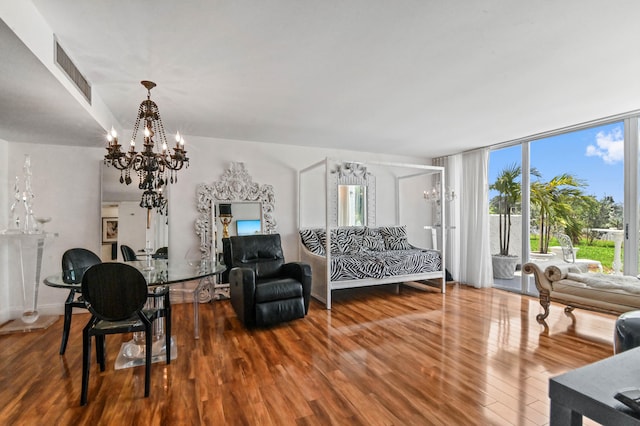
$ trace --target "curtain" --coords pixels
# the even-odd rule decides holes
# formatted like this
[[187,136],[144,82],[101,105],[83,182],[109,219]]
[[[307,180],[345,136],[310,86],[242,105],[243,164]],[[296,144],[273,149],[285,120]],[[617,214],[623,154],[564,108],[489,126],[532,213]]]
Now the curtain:
[[493,282],[489,234],[488,170],[489,156],[489,149],[482,149],[450,157],[450,163],[459,167],[454,176],[460,180],[458,196],[459,212],[459,220],[460,224],[459,231],[454,234],[458,236],[459,264],[459,281],[477,288],[491,287]]

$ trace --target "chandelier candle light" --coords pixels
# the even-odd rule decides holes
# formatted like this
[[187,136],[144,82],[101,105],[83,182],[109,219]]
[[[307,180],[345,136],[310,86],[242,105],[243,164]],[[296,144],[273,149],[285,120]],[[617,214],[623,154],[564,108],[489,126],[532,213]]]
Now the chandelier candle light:
[[[141,102],[133,130],[130,146],[128,151],[122,153],[116,132],[113,128],[107,135],[108,144],[104,162],[108,166],[112,166],[121,171],[120,182],[128,185],[132,182],[131,175],[131,170],[135,171],[139,178],[138,188],[143,190],[140,206],[149,210],[162,207],[164,200],[162,196],[162,190],[164,186],[177,181],[177,171],[190,164],[184,148],[185,140],[177,132],[176,137],[176,144],[173,150],[173,154],[170,154],[164,129],[156,103],[150,99],[150,91],[157,84],[146,80],[140,82],[148,91],[147,99]],[[143,148],[140,152],[136,152],[135,142],[141,120],[143,121],[144,131]],[[159,149],[155,146],[154,135],[159,138]]]

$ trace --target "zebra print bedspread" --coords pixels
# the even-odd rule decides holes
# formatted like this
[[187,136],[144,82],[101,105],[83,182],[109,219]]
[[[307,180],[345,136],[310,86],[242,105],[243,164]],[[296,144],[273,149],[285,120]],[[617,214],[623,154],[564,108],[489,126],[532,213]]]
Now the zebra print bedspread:
[[[377,227],[376,228],[360,227],[344,227],[331,230],[331,281],[341,281],[371,278],[383,278],[393,276],[416,274],[441,271],[441,257],[439,251],[416,248],[407,242],[406,227],[402,226]],[[317,228],[300,230],[300,236],[303,244],[313,253],[325,257],[326,230]]]
[[363,252],[357,255],[349,254],[339,254],[331,257],[331,281],[337,281],[368,278],[383,278],[391,276],[403,275],[439,271],[441,265],[439,252],[432,250],[411,249],[407,250],[394,250],[375,252]]

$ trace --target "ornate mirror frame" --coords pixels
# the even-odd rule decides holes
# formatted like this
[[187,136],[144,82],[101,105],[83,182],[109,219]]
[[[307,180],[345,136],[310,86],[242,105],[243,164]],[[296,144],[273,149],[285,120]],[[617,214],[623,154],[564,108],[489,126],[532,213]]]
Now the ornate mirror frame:
[[266,234],[276,233],[277,224],[273,215],[275,208],[275,199],[274,190],[272,185],[253,183],[252,178],[246,170],[243,162],[232,162],[229,168],[222,175],[220,180],[209,185],[202,183],[197,186],[197,204],[198,216],[195,223],[196,233],[200,238],[200,250],[202,259],[212,259],[212,247],[214,243],[215,233],[212,227],[216,209],[212,208],[217,201],[232,202],[259,202],[261,206],[261,220],[262,232]]
[[362,163],[352,162],[343,162],[337,164],[331,172],[331,184],[329,190],[329,199],[331,203],[331,209],[330,224],[334,227],[338,227],[338,185],[360,185],[366,187],[366,192],[367,204],[366,208],[367,212],[367,226],[373,227],[376,223],[376,179],[367,169]]

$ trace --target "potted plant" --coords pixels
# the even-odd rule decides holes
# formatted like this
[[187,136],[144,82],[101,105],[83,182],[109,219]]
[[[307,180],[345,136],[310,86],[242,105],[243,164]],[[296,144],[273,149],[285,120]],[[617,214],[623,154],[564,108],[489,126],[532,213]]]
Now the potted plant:
[[[564,173],[553,177],[549,182],[536,181],[531,184],[531,204],[537,212],[537,225],[539,232],[539,254],[547,254],[549,250],[549,245],[552,234],[558,228],[571,229],[576,221],[576,213],[574,209],[575,203],[585,199],[580,188],[584,185],[582,181],[569,174]],[[581,224],[577,228],[582,228]]]
[[493,184],[490,185],[490,189],[498,191],[498,195],[491,200],[499,216],[499,253],[492,255],[492,261],[494,278],[505,279],[513,279],[518,261],[518,256],[509,254],[510,239],[511,233],[511,212],[520,200],[521,194],[521,187],[518,179],[521,174],[521,167],[514,163],[505,167],[500,173]]

